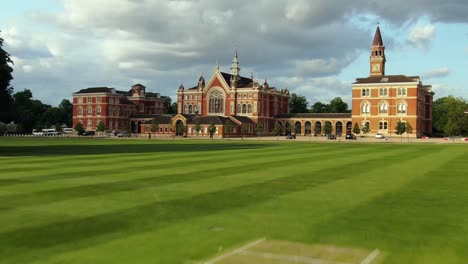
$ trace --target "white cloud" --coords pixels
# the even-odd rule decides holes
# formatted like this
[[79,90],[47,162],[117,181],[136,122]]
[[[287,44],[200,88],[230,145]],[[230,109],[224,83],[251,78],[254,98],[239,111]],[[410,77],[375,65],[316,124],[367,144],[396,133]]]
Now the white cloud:
[[450,71],[448,67],[444,67],[442,68],[434,69],[423,73],[422,72],[421,77],[426,78],[438,78],[447,77],[450,73]]
[[436,29],[434,25],[427,25],[423,26],[414,26],[410,32],[408,39],[409,44],[419,49],[421,49],[426,50],[428,47],[430,43],[434,38],[436,33]]
[[[31,88],[35,96],[50,103],[54,100],[60,101],[61,97],[70,97],[72,92],[90,86],[111,86],[126,89],[137,80],[144,81],[149,90],[173,96],[180,82],[184,81],[188,86],[195,85],[200,71],[211,73],[218,57],[223,70],[228,72],[235,46],[239,48],[241,73],[248,76],[253,69],[256,76],[268,76],[271,84],[300,90],[317,99],[332,97],[332,90],[342,97],[351,95],[344,85],[334,77],[352,62],[360,51],[367,52],[370,41],[369,30],[347,22],[351,14],[362,13],[378,15],[383,19],[402,23],[422,14],[444,21],[467,21],[465,0],[450,0],[451,5],[435,0],[418,0],[410,1],[396,0],[398,4],[382,1],[358,0],[354,1],[322,0],[311,1],[301,0],[294,1],[208,0],[191,1],[187,0],[170,1],[164,0],[60,0],[64,7],[54,13],[38,10],[22,18],[47,28],[46,32],[39,30],[25,30],[21,25],[23,21],[19,20],[16,26],[4,29],[5,47],[15,58],[15,89]],[[436,35],[430,25],[412,31],[411,39],[413,44],[423,46]],[[392,36],[385,35],[386,44],[392,42]],[[52,91],[59,94],[53,97],[47,97]]]

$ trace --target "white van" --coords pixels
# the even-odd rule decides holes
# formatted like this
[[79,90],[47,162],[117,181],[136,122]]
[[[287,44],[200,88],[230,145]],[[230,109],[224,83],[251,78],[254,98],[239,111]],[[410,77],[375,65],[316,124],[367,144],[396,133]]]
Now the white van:
[[75,131],[74,130],[73,128],[63,128],[63,130],[62,130],[64,134],[71,134]]

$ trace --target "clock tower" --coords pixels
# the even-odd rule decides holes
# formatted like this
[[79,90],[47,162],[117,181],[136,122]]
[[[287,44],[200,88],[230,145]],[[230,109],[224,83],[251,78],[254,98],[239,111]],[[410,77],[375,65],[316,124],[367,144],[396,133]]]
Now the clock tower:
[[385,54],[385,48],[381,35],[379,26],[377,26],[376,32],[374,38],[371,49],[370,62],[370,75],[373,76],[381,76],[385,75],[385,61],[386,63]]

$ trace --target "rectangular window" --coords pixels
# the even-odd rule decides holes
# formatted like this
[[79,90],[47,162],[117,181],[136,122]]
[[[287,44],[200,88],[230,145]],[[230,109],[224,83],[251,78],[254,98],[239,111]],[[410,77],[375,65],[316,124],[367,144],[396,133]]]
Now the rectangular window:
[[97,103],[101,103],[102,101],[102,97],[97,97]]
[[362,92],[362,97],[370,97],[370,89],[363,89]]
[[87,103],[92,103],[92,97],[87,97]]
[[78,98],[78,103],[81,103],[79,104],[83,103],[83,98],[81,97]]
[[388,89],[386,88],[380,88],[379,92],[380,96],[386,97],[387,95],[388,97]]

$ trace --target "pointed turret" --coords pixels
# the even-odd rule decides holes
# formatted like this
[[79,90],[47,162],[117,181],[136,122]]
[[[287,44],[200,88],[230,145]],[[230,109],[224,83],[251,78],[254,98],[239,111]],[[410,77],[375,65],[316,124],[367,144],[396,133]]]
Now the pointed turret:
[[198,82],[198,90],[201,91],[202,91],[205,86],[205,80],[203,76],[203,71],[200,75]]
[[231,67],[231,88],[233,89],[237,88],[237,84],[240,78],[239,73],[240,71],[238,57],[237,48],[235,52],[235,53]]
[[238,76],[240,71],[238,57],[238,53],[236,48],[234,59],[233,57],[233,61],[231,67],[231,75],[233,75]]
[[381,76],[385,75],[385,64],[386,60],[385,55],[385,46],[384,46],[380,30],[379,24],[378,23],[376,30],[373,42],[371,47],[370,62],[370,75],[373,76]]
[[381,35],[380,28],[378,25],[377,27],[374,38],[372,46],[384,46],[383,41]]

